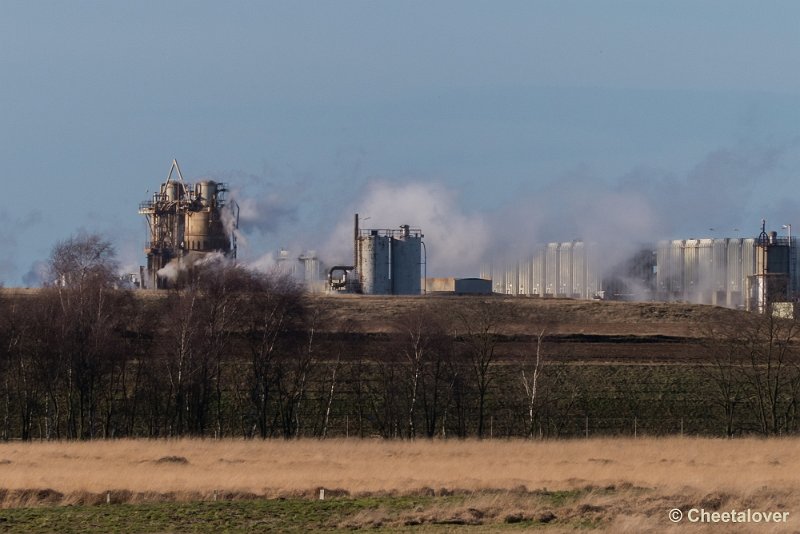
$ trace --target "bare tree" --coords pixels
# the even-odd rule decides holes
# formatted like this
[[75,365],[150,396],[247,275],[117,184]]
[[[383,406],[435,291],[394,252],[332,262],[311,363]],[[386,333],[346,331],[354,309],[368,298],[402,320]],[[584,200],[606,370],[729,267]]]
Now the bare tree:
[[55,245],[48,261],[52,282],[49,295],[54,293],[60,305],[60,314],[55,318],[59,329],[57,344],[67,363],[66,368],[68,424],[68,435],[80,438],[94,438],[99,428],[98,410],[102,389],[102,382],[105,376],[104,369],[117,353],[122,314],[118,313],[123,301],[127,298],[126,292],[115,289],[115,251],[108,241],[95,234],[79,234]]
[[478,437],[483,438],[485,431],[485,416],[487,396],[490,385],[494,378],[493,369],[496,359],[496,350],[501,339],[506,318],[504,310],[497,304],[486,300],[482,300],[467,308],[457,309],[455,313],[456,321],[457,337],[464,346],[475,380],[478,396]]
[[541,329],[536,336],[535,345],[533,351],[534,357],[532,363],[527,362],[523,362],[521,373],[521,379],[526,394],[525,398],[527,407],[527,433],[529,438],[533,438],[535,419],[539,377],[542,369],[543,351],[543,342],[545,334],[545,330]]
[[277,390],[277,359],[280,352],[290,350],[291,334],[302,321],[305,313],[301,297],[301,289],[295,282],[284,276],[257,275],[253,278],[251,292],[247,303],[245,332],[250,354],[250,361],[248,385],[250,404],[254,410],[256,425],[261,438],[266,438],[271,434],[270,415],[270,406],[273,401],[273,389]]
[[276,365],[278,404],[284,439],[300,437],[301,429],[301,408],[306,396],[310,378],[316,365],[319,360],[318,353],[320,343],[318,336],[323,324],[327,317],[326,310],[322,304],[318,304],[310,310],[302,324],[302,330],[296,333],[297,337],[297,342],[293,350],[281,353]]
[[113,285],[117,269],[116,253],[111,242],[96,234],[80,233],[56,244],[51,253],[48,263],[49,285],[79,289],[88,284],[109,287]]
[[[712,394],[712,402],[721,408],[724,417],[725,435],[729,437],[733,436],[736,430],[735,421],[739,409],[744,402],[746,394],[744,378],[741,371],[742,365],[742,351],[740,321],[729,320],[723,321],[712,321],[704,325],[702,343],[708,359],[697,367],[700,374],[706,376],[709,382],[713,385]],[[748,314],[745,319],[752,319]]]
[[791,381],[793,368],[790,364],[797,361],[798,355],[795,347],[800,331],[800,325],[796,320],[782,319],[770,313],[756,316],[743,327],[744,338],[740,341],[745,358],[742,370],[752,390],[753,401],[763,434],[778,434],[784,430],[787,413],[791,406]]
[[717,403],[722,406],[726,419],[726,435],[733,435],[735,416],[739,406],[748,407],[759,431],[765,435],[778,434],[786,431],[796,403],[797,377],[799,358],[797,344],[800,339],[800,323],[796,320],[777,317],[770,313],[758,314],[742,313],[708,326],[705,331],[707,362],[706,367],[711,369],[710,378],[716,389]]
[[[407,407],[407,430],[409,438],[414,438],[416,434],[416,410],[418,402],[420,396],[425,396],[423,380],[427,377],[425,371],[431,364],[441,368],[442,339],[446,333],[438,310],[433,310],[427,307],[418,307],[410,311],[400,315],[394,325],[397,332],[397,342],[399,350],[404,358],[408,396]],[[433,379],[434,414],[436,409],[438,379],[441,373],[434,371]],[[433,423],[427,425],[429,434],[435,427],[435,414]]]

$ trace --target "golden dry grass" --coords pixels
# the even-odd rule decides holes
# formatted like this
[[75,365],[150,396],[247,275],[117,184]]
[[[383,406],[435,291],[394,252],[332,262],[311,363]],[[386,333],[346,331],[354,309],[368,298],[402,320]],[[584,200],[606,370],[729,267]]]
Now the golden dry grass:
[[[315,440],[279,441],[208,440],[10,443],[0,445],[0,482],[2,507],[25,506],[41,503],[97,503],[107,495],[117,502],[139,502],[149,500],[210,500],[214,498],[301,496],[313,496],[323,486],[330,496],[346,492],[351,495],[467,492],[469,496],[460,508],[427,509],[407,514],[401,520],[426,522],[443,515],[466,521],[491,519],[499,521],[514,515],[530,519],[553,511],[560,521],[596,521],[618,532],[638,532],[658,525],[660,531],[674,528],[663,518],[671,507],[703,507],[710,510],[753,508],[795,512],[789,524],[758,529],[763,532],[797,529],[800,516],[800,438],[725,440],[675,437],[654,439],[598,439],[563,441],[486,440],[450,441]],[[585,489],[578,500],[558,507],[543,502],[540,490]],[[349,523],[382,522],[380,510],[370,510]],[[44,488],[60,493],[60,498],[39,490]],[[709,525],[695,531],[714,531]]]
[[621,484],[679,490],[683,488],[744,492],[763,487],[779,490],[800,489],[800,438],[731,440],[672,437],[653,439],[598,439],[565,441],[485,440],[450,441],[314,440],[285,441],[199,440],[129,440],[86,442],[0,443],[0,485],[6,489],[51,488],[63,493],[75,491],[103,491],[117,487],[140,492],[214,491],[219,490],[264,493],[297,492],[316,487],[341,488],[353,493],[396,491],[412,491],[423,487],[474,490],[486,489],[539,488],[560,489]]

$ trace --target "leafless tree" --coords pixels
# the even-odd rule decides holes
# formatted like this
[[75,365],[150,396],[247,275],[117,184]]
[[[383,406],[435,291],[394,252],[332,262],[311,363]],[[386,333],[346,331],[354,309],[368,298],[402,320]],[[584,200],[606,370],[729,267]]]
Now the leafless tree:
[[86,285],[110,287],[115,282],[117,268],[116,253],[111,242],[96,234],[80,233],[56,244],[51,253],[48,263],[48,285],[80,289]]
[[769,313],[755,316],[743,326],[742,333],[744,337],[739,340],[745,357],[742,369],[752,391],[754,405],[763,434],[778,434],[784,430],[788,412],[791,408],[791,381],[794,368],[791,364],[797,362],[798,354],[796,346],[800,332],[800,325],[796,320],[782,319]]
[[397,334],[397,343],[400,353],[403,355],[408,395],[407,408],[407,436],[413,439],[416,435],[416,410],[420,396],[427,397],[427,392],[423,382],[427,376],[426,370],[430,367],[434,367],[431,384],[433,420],[427,427],[428,434],[435,430],[436,412],[438,408],[438,384],[442,363],[443,341],[446,332],[441,319],[441,311],[428,307],[418,307],[400,315],[394,323]]
[[56,341],[66,363],[68,435],[80,438],[94,438],[100,426],[98,411],[105,374],[104,369],[118,352],[119,333],[123,326],[121,321],[123,314],[119,313],[128,297],[127,292],[115,289],[115,251],[109,242],[94,234],[80,234],[54,245],[48,264],[53,281],[44,298],[57,298],[60,305],[60,312],[55,319],[59,329]]
[[455,311],[455,324],[457,337],[463,345],[470,364],[478,395],[478,425],[477,432],[479,439],[485,435],[485,417],[487,396],[490,385],[494,378],[493,369],[496,359],[496,350],[501,339],[506,320],[505,310],[497,303],[486,300],[481,300],[468,307],[460,308]]
[[[706,377],[713,386],[712,402],[721,408],[724,417],[725,433],[729,438],[735,434],[735,421],[738,411],[744,402],[746,395],[745,382],[741,371],[742,367],[742,340],[738,339],[742,333],[739,327],[740,321],[727,320],[707,322],[702,331],[703,335],[701,343],[704,347],[707,359],[698,366],[698,372]],[[742,317],[747,320],[751,319],[750,315]]]
[[527,429],[528,437],[532,438],[534,434],[534,430],[539,379],[543,363],[543,342],[546,330],[542,329],[537,333],[533,349],[533,362],[524,361],[521,370],[521,379],[525,392],[525,396],[527,412]]
[[291,350],[292,334],[302,324],[305,309],[302,300],[301,288],[289,278],[282,276],[256,275],[253,279],[245,313],[245,333],[249,348],[250,360],[248,384],[250,404],[254,408],[255,422],[261,438],[266,438],[271,434],[270,407],[273,400],[273,390],[277,390],[277,361],[279,353]]
[[301,408],[306,396],[310,378],[315,367],[319,360],[318,352],[320,348],[319,334],[327,315],[324,305],[316,304],[305,316],[300,331],[295,333],[297,338],[293,350],[281,352],[280,357],[276,364],[276,379],[279,412],[282,425],[283,437],[287,439],[299,437],[301,432]]
[[777,317],[768,312],[763,314],[745,313],[726,318],[725,321],[709,325],[705,330],[707,365],[712,370],[711,379],[716,388],[718,402],[723,408],[726,418],[726,435],[734,434],[734,417],[740,406],[749,408],[757,424],[758,431],[766,435],[774,435],[786,431],[796,405],[799,356],[797,344],[800,340],[800,321]]

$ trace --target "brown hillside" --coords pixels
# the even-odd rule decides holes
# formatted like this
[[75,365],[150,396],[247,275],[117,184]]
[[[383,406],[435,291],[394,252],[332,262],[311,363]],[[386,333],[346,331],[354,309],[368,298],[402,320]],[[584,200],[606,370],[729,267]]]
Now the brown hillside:
[[389,332],[396,317],[421,307],[429,306],[453,314],[482,302],[493,302],[508,319],[505,331],[509,334],[534,335],[545,325],[549,332],[561,334],[583,334],[623,336],[665,336],[694,338],[699,336],[706,322],[724,320],[746,312],[711,306],[680,303],[593,301],[494,296],[490,297],[444,296],[408,297],[342,295],[331,297],[315,297],[315,302],[328,304],[338,319],[351,321],[357,331],[365,333]]

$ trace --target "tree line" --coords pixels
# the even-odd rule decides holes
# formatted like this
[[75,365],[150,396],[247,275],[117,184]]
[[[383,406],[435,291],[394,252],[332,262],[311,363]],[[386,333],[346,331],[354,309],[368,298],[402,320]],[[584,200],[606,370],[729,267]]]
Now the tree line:
[[130,437],[285,437],[379,436],[388,438],[449,437],[563,437],[588,435],[693,433],[719,435],[797,433],[800,378],[797,349],[798,323],[768,315],[741,314],[740,320],[704,326],[705,361],[690,365],[583,365],[563,360],[548,334],[558,325],[555,317],[532,326],[526,351],[511,357],[508,353],[507,311],[485,298],[457,308],[441,300],[420,299],[418,307],[397,314],[388,333],[369,335],[361,334],[349,318],[336,314],[335,299],[311,299],[294,281],[277,273],[264,274],[227,263],[207,264],[185,273],[174,289],[155,293],[119,289],[113,247],[100,237],[81,235],[57,244],[49,260],[49,284],[34,294],[5,290],[0,299],[0,439],[88,439]]

